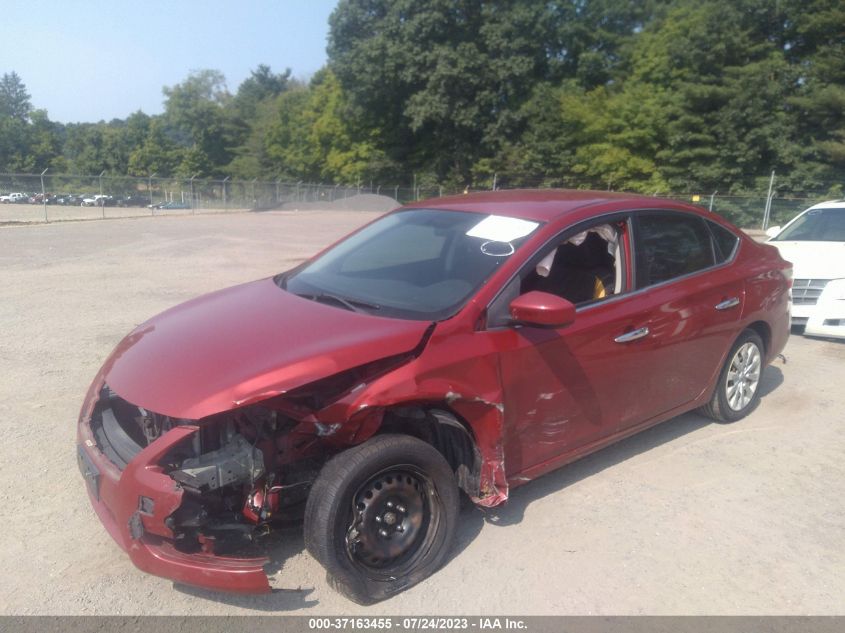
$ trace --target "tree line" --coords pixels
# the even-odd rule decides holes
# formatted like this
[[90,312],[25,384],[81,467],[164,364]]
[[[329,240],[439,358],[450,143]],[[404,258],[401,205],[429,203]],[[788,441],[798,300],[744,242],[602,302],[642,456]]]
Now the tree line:
[[369,182],[447,186],[452,188],[502,186],[562,186],[654,192],[759,192],[773,169],[785,191],[841,195],[845,162],[845,4],[840,0],[521,0],[340,0],[330,19],[327,65],[305,83],[261,64],[232,93],[219,70],[198,70],[177,85],[163,87],[164,113],[150,116],[140,111],[108,122],[64,124],[50,120],[46,111],[34,108],[22,79],[12,70],[0,78],[0,171],[127,175],[258,179],[342,183]]

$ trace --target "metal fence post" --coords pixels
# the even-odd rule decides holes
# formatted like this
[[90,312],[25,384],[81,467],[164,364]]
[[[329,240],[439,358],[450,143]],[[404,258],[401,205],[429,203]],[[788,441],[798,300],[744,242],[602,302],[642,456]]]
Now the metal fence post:
[[46,195],[44,181],[44,176],[48,170],[46,167],[41,173],[40,177],[41,181],[42,196],[42,200],[44,211],[45,223],[48,222],[47,207]]
[[224,211],[228,210],[227,195],[227,182],[231,176],[228,176],[222,180],[222,192]]
[[152,193],[152,180],[158,173],[154,172],[148,176],[148,190],[149,198],[150,202],[151,214],[154,214],[153,200]]
[[102,180],[103,176],[106,172],[106,170],[103,170],[98,177],[99,181],[99,185],[100,195],[99,202],[102,208],[102,218],[105,219],[105,202],[103,198],[103,189]]
[[192,215],[195,211],[194,206],[195,206],[194,201],[194,188],[193,183],[198,174],[194,174],[190,179],[190,191],[191,203],[191,207]]
[[771,176],[764,211],[763,223],[762,228],[765,231],[768,227],[771,204],[773,185],[775,177],[775,170],[772,170]]

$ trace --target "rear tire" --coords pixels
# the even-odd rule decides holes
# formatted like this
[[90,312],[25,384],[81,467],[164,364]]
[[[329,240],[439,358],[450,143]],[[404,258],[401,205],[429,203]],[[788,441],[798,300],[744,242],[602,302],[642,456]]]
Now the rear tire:
[[431,445],[410,436],[385,434],[338,454],[326,463],[312,488],[307,501],[304,522],[304,537],[306,548],[325,568],[329,585],[358,604],[370,604],[385,599],[418,583],[433,573],[445,562],[454,540],[459,512],[459,493],[452,470],[443,456]]
[[763,370],[764,346],[762,339],[754,330],[746,329],[740,335],[730,350],[717,382],[716,387],[709,403],[700,409],[703,414],[719,422],[728,423],[738,421],[754,410],[759,403],[760,396],[759,389]]

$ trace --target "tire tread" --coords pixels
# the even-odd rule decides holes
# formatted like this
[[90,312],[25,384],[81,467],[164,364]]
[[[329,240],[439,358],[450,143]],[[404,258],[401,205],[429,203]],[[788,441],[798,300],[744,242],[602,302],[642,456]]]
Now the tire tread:
[[[451,469],[443,456],[431,445],[411,436],[385,433],[335,455],[323,467],[309,494],[304,515],[304,541],[306,549],[326,569],[328,585],[358,604],[371,604],[392,595],[386,588],[383,594],[375,595],[367,589],[364,582],[357,582],[353,575],[336,559],[342,555],[334,538],[334,528],[338,512],[342,511],[342,499],[351,482],[369,469],[371,464],[378,464],[386,459],[406,459],[412,463],[424,463],[438,471],[429,473],[433,480],[440,480],[437,490],[444,507],[444,546],[422,568],[428,568],[419,578],[412,574],[407,584],[402,585],[401,589],[412,586],[436,570],[445,560],[455,533],[458,513],[458,491]],[[444,491],[443,481],[450,481]]]

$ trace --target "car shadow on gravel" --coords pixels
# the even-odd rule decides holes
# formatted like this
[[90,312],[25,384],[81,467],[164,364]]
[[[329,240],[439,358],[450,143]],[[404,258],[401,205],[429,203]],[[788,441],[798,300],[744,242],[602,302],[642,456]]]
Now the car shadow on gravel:
[[282,588],[278,589],[274,588],[270,594],[237,594],[211,591],[186,585],[174,583],[174,589],[184,594],[198,598],[253,611],[268,612],[290,612],[314,607],[320,602],[315,599],[309,599],[309,595],[314,591],[314,587],[292,589]]
[[[609,446],[526,484],[513,491],[504,505],[489,509],[476,509],[474,521],[481,524],[477,527],[466,526],[467,520],[462,521],[461,528],[476,533],[483,523],[498,526],[506,526],[520,523],[528,506],[533,502],[634,457],[711,424],[720,424],[694,411],[669,420]],[[760,390],[761,401],[783,384],[783,373],[778,366],[768,366],[761,377]]]
[[[559,491],[570,485],[644,452],[676,439],[715,422],[692,411],[619,442],[526,484],[512,492],[507,503],[496,508],[480,509],[467,502],[462,505],[455,542],[448,560],[454,559],[476,539],[485,523],[500,526],[512,525],[521,522],[527,507],[534,501]],[[252,554],[267,556],[271,561],[265,566],[274,588],[271,594],[235,594],[216,592],[174,583],[174,588],[183,593],[199,598],[255,611],[272,612],[296,611],[316,606],[319,601],[309,596],[315,588],[298,586],[297,579],[284,576],[284,563],[305,551],[302,524],[298,523],[275,530],[263,540],[259,551]],[[769,366],[763,375],[760,387],[762,399],[783,384],[783,375],[779,367]],[[274,580],[273,576],[280,572],[280,580]]]
[[[314,592],[314,587],[303,587],[295,577],[286,576],[284,570],[285,562],[305,551],[302,523],[294,523],[288,526],[277,529],[263,539],[259,551],[250,551],[249,556],[266,556],[271,561],[264,567],[271,579],[272,592],[268,594],[238,594],[218,592],[176,583],[172,584],[175,590],[194,597],[250,610],[266,612],[291,612],[316,606],[320,602],[309,595]],[[450,553],[450,559],[456,556],[474,540],[483,526],[483,520],[478,520],[478,513],[470,502],[462,505],[455,544]],[[273,579],[276,573],[281,573],[278,579]],[[324,576],[321,568],[319,575]]]

